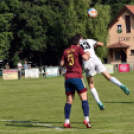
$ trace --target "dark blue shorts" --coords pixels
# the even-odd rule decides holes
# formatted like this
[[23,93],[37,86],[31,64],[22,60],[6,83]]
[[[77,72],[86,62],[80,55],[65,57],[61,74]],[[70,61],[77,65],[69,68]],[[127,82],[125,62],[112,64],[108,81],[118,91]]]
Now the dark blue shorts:
[[71,78],[66,80],[65,81],[65,89],[66,95],[71,95],[75,94],[75,89],[79,94],[84,92],[87,91],[87,88],[85,83],[83,79],[84,78]]

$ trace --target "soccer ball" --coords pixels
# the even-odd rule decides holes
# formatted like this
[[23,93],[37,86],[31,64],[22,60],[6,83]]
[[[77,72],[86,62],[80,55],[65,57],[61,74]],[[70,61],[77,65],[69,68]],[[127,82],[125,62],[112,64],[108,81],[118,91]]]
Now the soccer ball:
[[88,16],[92,18],[95,18],[97,15],[97,10],[93,8],[90,8],[88,11]]

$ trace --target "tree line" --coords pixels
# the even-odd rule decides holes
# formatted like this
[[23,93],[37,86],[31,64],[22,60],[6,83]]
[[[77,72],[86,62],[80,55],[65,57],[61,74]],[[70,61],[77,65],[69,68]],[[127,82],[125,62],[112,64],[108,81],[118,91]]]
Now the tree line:
[[[108,25],[110,22],[124,5],[133,4],[134,0],[121,0],[123,1],[117,0],[93,0],[95,1],[89,0],[0,0],[0,59],[6,62],[11,62],[11,66],[14,67],[16,66],[19,60],[26,60],[31,61],[36,64],[40,66],[45,65],[58,65],[63,51],[68,46],[68,42],[69,38],[77,33],[82,33],[84,38],[92,38],[99,41],[104,42],[105,46],[101,48],[97,48],[96,51],[99,57],[102,59],[106,57],[107,51],[106,47],[108,36]],[[94,19],[92,19],[87,16],[87,12],[90,7],[96,8],[98,12],[98,16]]]

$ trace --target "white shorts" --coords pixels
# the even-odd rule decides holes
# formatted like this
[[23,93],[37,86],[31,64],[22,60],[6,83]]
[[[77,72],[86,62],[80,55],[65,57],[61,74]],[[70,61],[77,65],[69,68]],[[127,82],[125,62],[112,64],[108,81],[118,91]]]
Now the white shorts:
[[101,60],[97,57],[92,57],[94,58],[91,58],[87,61],[85,61],[83,66],[86,77],[94,76],[96,73],[101,73],[105,71],[106,71],[106,67],[102,64]]

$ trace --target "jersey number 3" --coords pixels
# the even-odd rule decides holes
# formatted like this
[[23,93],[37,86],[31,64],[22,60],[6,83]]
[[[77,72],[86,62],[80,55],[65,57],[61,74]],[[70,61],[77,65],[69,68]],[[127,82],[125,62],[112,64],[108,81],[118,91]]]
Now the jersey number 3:
[[73,54],[69,54],[68,57],[69,66],[75,65],[74,64],[74,55]]

